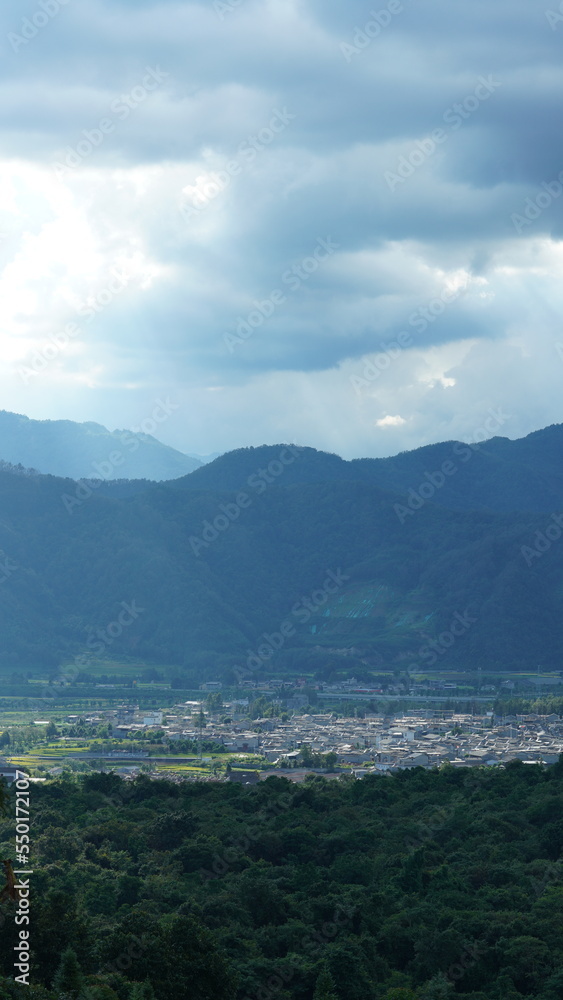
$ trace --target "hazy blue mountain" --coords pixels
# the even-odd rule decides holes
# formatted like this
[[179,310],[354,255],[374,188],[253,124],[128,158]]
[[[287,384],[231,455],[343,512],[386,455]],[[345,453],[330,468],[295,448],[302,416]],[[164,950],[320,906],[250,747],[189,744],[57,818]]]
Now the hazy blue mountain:
[[25,416],[0,410],[0,459],[13,464],[35,469],[41,473],[76,479],[95,478],[111,480],[122,479],[170,480],[191,472],[201,465],[200,461],[162,443],[150,434],[121,430],[111,431],[94,422],[80,423],[64,420],[32,420]]
[[223,453],[219,452],[214,452],[210,454],[202,456],[197,454],[187,453],[189,457],[193,458],[203,465],[207,464],[212,461],[218,458]]
[[[290,625],[272,660],[283,670],[329,670],[344,657],[368,670],[384,667],[476,666],[504,669],[535,666],[559,667],[563,636],[563,520],[545,512],[454,510],[351,478],[346,481],[289,482],[291,473],[304,472],[309,453],[284,466],[293,453],[282,447],[251,452],[232,453],[217,462],[234,463],[237,490],[179,489],[176,483],[150,485],[131,496],[103,496],[104,485],[0,472],[0,667],[18,669],[57,664],[62,656],[84,652],[109,657],[126,654],[157,663],[176,664],[196,678],[205,673],[232,679],[232,668],[251,662],[266,670],[270,661],[255,659],[267,636],[280,636],[283,624]],[[351,463],[310,450],[311,463],[349,469]],[[112,629],[125,607],[141,609],[126,627]],[[327,588],[330,572],[342,582]]]
[[271,462],[278,473],[270,476],[273,485],[286,487],[292,484],[335,481],[370,483],[383,489],[412,496],[411,491],[422,496],[450,509],[505,511],[525,510],[549,512],[563,508],[563,425],[554,425],[517,441],[496,437],[484,443],[470,445],[453,441],[427,446],[389,458],[344,460],[338,456],[304,447],[296,450],[296,460],[277,471],[284,445],[240,449],[228,453],[175,482],[176,488],[191,489],[236,490],[242,488],[249,477],[267,471]]

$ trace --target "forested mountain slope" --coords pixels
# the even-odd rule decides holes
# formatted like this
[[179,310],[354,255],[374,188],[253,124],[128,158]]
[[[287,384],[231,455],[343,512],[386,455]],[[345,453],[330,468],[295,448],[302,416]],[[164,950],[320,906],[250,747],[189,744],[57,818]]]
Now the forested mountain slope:
[[[293,628],[276,660],[291,656],[326,659],[323,648],[359,648],[368,665],[481,664],[501,669],[521,665],[559,666],[563,631],[563,546],[557,541],[562,530],[550,515],[447,510],[426,500],[413,510],[404,496],[390,494],[366,482],[333,482],[252,486],[232,494],[178,489],[167,483],[125,499],[107,499],[88,487],[52,477],[22,477],[0,472],[0,546],[4,554],[0,610],[0,649],[3,665],[52,664],[74,652],[121,653],[196,669],[211,662],[226,673],[262,643],[262,636],[289,620]],[[111,642],[97,637],[133,599],[141,609]],[[467,623],[454,629],[456,641],[430,650],[428,645],[459,619]],[[339,583],[323,593],[328,570],[337,575]],[[301,602],[314,601],[308,613]]]
[[[296,459],[284,468],[283,474],[272,478],[275,484],[284,486],[295,483],[337,481],[370,483],[388,491],[406,493],[419,490],[421,486],[435,485],[434,502],[455,509],[477,509],[503,511],[523,510],[548,512],[563,508],[563,425],[555,425],[515,441],[500,437],[468,444],[453,441],[432,445],[384,459],[357,459],[347,462],[338,456],[306,448],[296,448],[292,453]],[[236,490],[242,488],[248,477],[278,460],[284,445],[240,449],[229,453],[175,482],[176,487],[190,489]]]

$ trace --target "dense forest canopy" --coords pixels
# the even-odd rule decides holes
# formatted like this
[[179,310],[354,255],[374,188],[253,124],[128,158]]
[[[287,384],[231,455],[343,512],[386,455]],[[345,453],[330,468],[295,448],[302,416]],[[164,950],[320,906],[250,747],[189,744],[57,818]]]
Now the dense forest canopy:
[[[514,763],[502,768],[413,770],[356,781],[312,777],[299,786],[275,777],[248,788],[237,783],[171,783],[144,778],[125,783],[112,774],[69,777],[32,788],[33,815],[32,940],[34,1000],[53,1000],[64,995],[76,1000],[171,1000],[445,1000],[456,997],[466,1000],[560,1000],[563,996],[563,761],[550,767]],[[0,999],[23,1000],[25,988],[10,983],[16,931],[9,901],[2,906]],[[0,820],[0,850],[5,858],[13,850],[14,818]]]

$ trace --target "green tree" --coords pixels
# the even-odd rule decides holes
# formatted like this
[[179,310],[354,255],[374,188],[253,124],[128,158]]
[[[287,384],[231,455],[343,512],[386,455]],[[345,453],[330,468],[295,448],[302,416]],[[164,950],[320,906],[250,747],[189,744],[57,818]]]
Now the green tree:
[[77,1000],[83,985],[83,979],[81,969],[75,951],[69,947],[63,953],[53,981],[53,989],[58,996],[70,997],[73,1000]]
[[549,978],[545,990],[542,996],[546,1000],[562,1000],[563,996],[563,969],[560,969]]
[[159,937],[138,961],[140,970],[154,985],[157,1000],[210,1000],[233,1000],[236,993],[236,982],[227,959],[218,949],[214,936],[193,918],[177,916],[167,926],[159,929]]
[[223,706],[223,701],[221,693],[217,691],[209,694],[206,699],[206,703],[209,711],[212,712],[220,710]]
[[503,973],[498,978],[496,984],[496,993],[495,995],[498,1000],[520,1000],[522,995],[515,987],[511,977]]
[[313,1000],[339,1000],[334,979],[326,964],[321,970],[317,978],[313,996]]
[[129,995],[129,1000],[157,1000],[151,983],[147,979],[142,983],[133,983],[131,991]]
[[418,991],[419,1000],[450,1000],[454,995],[454,988],[452,984],[443,973],[439,973],[430,980],[422,987]]

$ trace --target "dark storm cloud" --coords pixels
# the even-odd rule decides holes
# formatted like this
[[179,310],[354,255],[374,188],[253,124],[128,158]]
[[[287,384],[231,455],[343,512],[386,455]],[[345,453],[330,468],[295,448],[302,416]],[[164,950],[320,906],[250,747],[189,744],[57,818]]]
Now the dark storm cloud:
[[[439,413],[463,390],[463,407],[476,408],[488,356],[526,357],[528,336],[551,338],[560,316],[557,245],[562,223],[557,176],[563,169],[561,28],[527,0],[376,0],[372,4],[351,0],[202,0],[198,3],[154,3],[143,0],[7,0],[0,14],[0,128],[4,158],[44,168],[59,184],[24,207],[16,189],[0,221],[13,242],[0,247],[7,267],[17,268],[18,254],[31,253],[30,243],[66,212],[77,227],[86,219],[101,264],[87,264],[66,298],[78,303],[108,279],[101,275],[128,260],[143,277],[84,329],[76,352],[61,353],[49,371],[100,370],[104,385],[151,383],[156,378],[216,391],[244,386],[258,400],[260,377],[339,373],[406,329],[414,338],[394,367],[392,382],[401,407],[420,414],[426,404],[400,388],[423,378],[439,386]],[[455,355],[456,377],[448,378],[448,345],[473,343],[470,367]],[[335,249],[297,281],[295,270],[314,257],[319,240],[333,241]],[[414,376],[410,358],[424,349],[443,352],[428,362],[430,374]],[[274,410],[287,391],[281,381],[267,390]],[[334,393],[321,379],[308,394]],[[240,416],[241,441],[254,421]],[[53,330],[63,320],[59,303],[52,315]],[[425,323],[416,320],[417,313],[434,308]],[[349,438],[357,432],[351,411]]]

